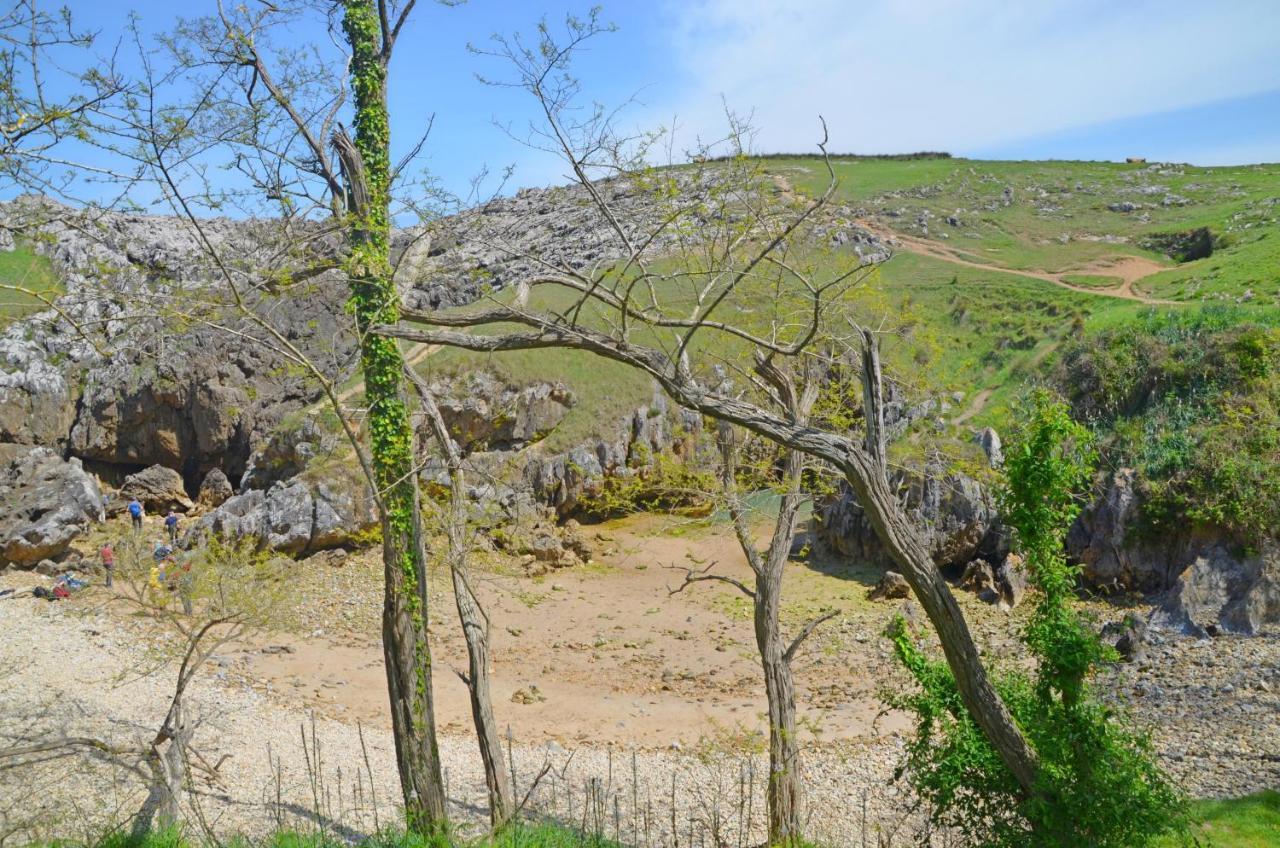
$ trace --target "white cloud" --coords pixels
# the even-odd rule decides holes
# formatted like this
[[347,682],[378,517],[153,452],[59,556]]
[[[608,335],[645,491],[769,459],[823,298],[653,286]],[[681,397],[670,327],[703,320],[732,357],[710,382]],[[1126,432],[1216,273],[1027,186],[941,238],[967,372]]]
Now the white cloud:
[[721,95],[736,111],[754,110],[761,150],[811,150],[819,136],[818,114],[827,117],[834,151],[889,152],[924,149],[968,150],[1068,128],[1280,88],[1280,4],[1272,0],[1223,0],[1219,2],[1122,2],[1099,0],[817,0],[676,0],[664,10],[671,23],[673,60],[683,77],[676,85],[678,99],[653,105],[652,118],[678,114],[685,132],[709,138],[722,128]]

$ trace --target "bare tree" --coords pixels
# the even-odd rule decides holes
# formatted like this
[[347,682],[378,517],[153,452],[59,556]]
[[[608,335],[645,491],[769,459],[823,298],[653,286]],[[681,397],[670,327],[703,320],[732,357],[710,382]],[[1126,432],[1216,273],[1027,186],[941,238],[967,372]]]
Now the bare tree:
[[[729,584],[747,596],[752,601],[754,633],[762,667],[768,711],[769,747],[769,774],[767,790],[769,845],[794,846],[802,843],[804,816],[804,788],[800,746],[797,733],[795,689],[792,662],[805,639],[824,621],[836,615],[833,611],[807,622],[789,644],[785,639],[780,619],[783,577],[790,556],[806,494],[801,490],[807,455],[794,449],[783,450],[775,486],[781,495],[768,545],[763,550],[756,546],[750,513],[741,496],[738,481],[740,444],[738,429],[723,420],[717,425],[717,443],[721,457],[721,487],[735,534],[754,577],[753,587],[708,569],[687,571],[683,583],[672,592],[678,592],[697,582],[714,581]],[[771,364],[761,363],[760,374],[770,382],[788,420],[801,425],[807,422],[820,388],[819,369],[811,363],[799,380]]]
[[[877,427],[873,422],[871,443],[774,412],[776,391],[767,374],[781,362],[804,362],[861,272],[858,266],[830,268],[805,260],[805,247],[838,185],[828,161],[828,186],[816,200],[773,204],[767,178],[753,169],[741,131],[732,131],[729,159],[715,164],[704,151],[693,166],[656,173],[635,157],[646,141],[632,142],[614,132],[609,115],[598,108],[575,120],[574,100],[579,88],[566,71],[574,48],[603,29],[594,17],[585,21],[570,19],[562,41],[543,25],[534,47],[515,39],[499,41],[498,53],[516,70],[515,84],[527,90],[541,107],[544,120],[533,139],[559,151],[615,241],[608,260],[584,267],[525,253],[510,243],[493,245],[532,261],[538,270],[516,286],[518,297],[488,296],[481,305],[452,313],[405,313],[405,322],[374,328],[389,337],[489,353],[554,347],[575,349],[623,363],[651,376],[677,403],[830,465],[846,480],[884,546],[907,579],[939,637],[965,705],[1026,794],[1036,792],[1039,759],[992,684],[960,608],[889,485]],[[609,174],[629,192],[647,191],[668,210],[659,223],[642,231],[618,213],[609,195],[591,176]],[[745,347],[751,354],[746,372],[761,400],[725,394],[709,376],[709,364]],[[530,293],[551,288],[570,296],[570,304],[541,309]]]
[[411,369],[406,369],[406,375],[420,398],[423,416],[443,455],[450,482],[447,510],[444,519],[447,546],[446,557],[456,602],[456,606],[468,653],[468,671],[460,676],[468,688],[472,713],[488,791],[491,824],[494,831],[500,830],[511,821],[516,811],[511,780],[504,766],[500,732],[493,712],[490,682],[490,620],[474,590],[469,565],[470,541],[468,537],[467,495],[464,465],[460,449],[450,434],[429,386]]

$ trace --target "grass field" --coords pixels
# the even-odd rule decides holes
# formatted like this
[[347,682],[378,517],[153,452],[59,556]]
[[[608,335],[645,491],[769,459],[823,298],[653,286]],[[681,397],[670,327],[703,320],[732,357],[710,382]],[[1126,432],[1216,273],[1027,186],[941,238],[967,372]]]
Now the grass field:
[[[1280,845],[1280,792],[1268,790],[1242,798],[1195,802],[1193,806],[1194,834],[1203,848],[1273,848]],[[1184,844],[1174,839],[1159,843],[1162,848],[1175,848]]]
[[[863,214],[906,234],[921,235],[919,215],[928,212],[929,237],[1003,267],[1067,272],[1107,256],[1132,255],[1163,258],[1139,244],[1146,235],[1208,227],[1220,241],[1212,257],[1177,265],[1146,282],[1142,287],[1155,297],[1182,300],[1247,296],[1275,299],[1280,288],[1280,164],[1226,167],[1158,166],[1096,162],[1030,162],[947,159],[897,161],[836,159],[834,164],[840,184],[836,197]],[[812,194],[825,188],[827,177],[823,163],[812,158],[770,159],[767,168],[787,178],[798,189]]]
[[[0,252],[0,285],[7,288],[0,288],[0,326],[45,308],[44,303],[33,294],[39,293],[47,297],[54,297],[62,292],[62,287],[48,260],[19,245],[14,251]],[[27,291],[17,291],[8,287],[18,287]]]

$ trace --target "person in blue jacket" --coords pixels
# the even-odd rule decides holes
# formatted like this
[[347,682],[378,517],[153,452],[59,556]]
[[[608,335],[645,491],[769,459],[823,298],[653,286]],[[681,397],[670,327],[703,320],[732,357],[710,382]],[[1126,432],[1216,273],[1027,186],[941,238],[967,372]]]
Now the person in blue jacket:
[[143,523],[143,507],[138,499],[135,497],[130,500],[127,507],[131,520],[132,528],[135,534],[141,532]]

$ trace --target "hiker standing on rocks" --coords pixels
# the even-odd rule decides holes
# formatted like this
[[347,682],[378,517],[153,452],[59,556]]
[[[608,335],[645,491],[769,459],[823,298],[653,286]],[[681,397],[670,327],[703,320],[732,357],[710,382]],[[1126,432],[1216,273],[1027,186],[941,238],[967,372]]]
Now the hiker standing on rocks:
[[105,572],[105,586],[110,589],[113,585],[114,557],[114,551],[110,541],[104,543],[100,551],[101,564]]
[[143,506],[135,496],[130,501],[127,508],[130,515],[132,528],[135,535],[142,531]]
[[169,539],[171,544],[176,544],[178,533],[178,517],[172,508],[168,512],[164,520],[164,524],[168,533]]

